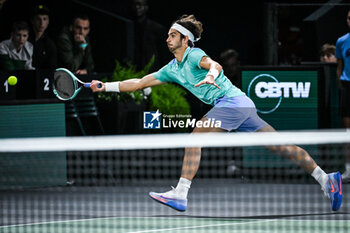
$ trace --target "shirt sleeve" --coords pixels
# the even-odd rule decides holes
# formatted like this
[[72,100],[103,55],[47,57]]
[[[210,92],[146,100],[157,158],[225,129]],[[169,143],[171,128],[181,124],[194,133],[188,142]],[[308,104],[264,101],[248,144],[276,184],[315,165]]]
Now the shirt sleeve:
[[338,59],[343,59],[342,54],[341,48],[341,44],[340,40],[337,40],[336,44],[335,57]]
[[164,66],[161,69],[154,73],[153,74],[154,77],[159,80],[163,82],[173,82],[173,81],[169,75],[169,64]]
[[29,42],[27,41],[25,45],[25,48],[22,48],[27,50],[27,53],[31,56],[29,56],[25,59],[25,63],[24,68],[27,70],[35,70],[35,69],[32,65],[33,51],[34,53],[33,49],[34,49],[33,45]]
[[0,43],[0,54],[3,55],[8,55],[8,49],[7,51],[5,43],[1,42],[3,43]]
[[189,53],[188,58],[189,62],[196,66],[197,68],[201,69],[200,64],[201,61],[204,56],[207,56],[207,54],[202,50],[198,48],[192,48],[192,51]]

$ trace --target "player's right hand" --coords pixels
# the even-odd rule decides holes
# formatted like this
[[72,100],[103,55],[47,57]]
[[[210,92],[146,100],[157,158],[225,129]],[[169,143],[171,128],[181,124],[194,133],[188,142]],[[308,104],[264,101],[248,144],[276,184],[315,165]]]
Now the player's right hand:
[[[93,92],[101,92],[105,91],[105,84],[103,82],[96,80],[92,80],[91,83],[90,87]],[[101,84],[102,86],[100,88],[96,85]]]

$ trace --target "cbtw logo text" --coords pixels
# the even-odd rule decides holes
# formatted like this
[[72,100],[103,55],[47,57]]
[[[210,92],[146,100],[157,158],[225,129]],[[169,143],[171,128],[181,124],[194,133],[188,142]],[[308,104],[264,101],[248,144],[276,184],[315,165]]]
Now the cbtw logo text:
[[311,82],[280,82],[273,76],[269,74],[260,74],[251,80],[248,86],[247,95],[257,101],[256,98],[267,101],[262,104],[265,107],[259,106],[260,102],[255,104],[258,112],[264,114],[269,114],[273,112],[278,109],[281,103],[283,98],[300,98],[304,99],[309,98],[310,90],[311,86]]
[[[278,98],[282,96],[282,91],[283,93],[283,97],[286,98],[308,98],[309,96],[310,89],[311,85],[311,82],[304,82],[306,83],[301,82],[295,83],[297,82],[258,82],[255,87],[255,91],[256,95],[260,98]],[[289,94],[292,93],[292,96]]]

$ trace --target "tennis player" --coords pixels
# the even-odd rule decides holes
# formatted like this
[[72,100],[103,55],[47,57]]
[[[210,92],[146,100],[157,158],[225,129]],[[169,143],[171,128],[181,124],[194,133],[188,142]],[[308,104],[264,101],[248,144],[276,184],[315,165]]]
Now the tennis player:
[[[210,119],[221,121],[221,127],[196,127],[192,133],[211,132],[244,131],[245,132],[275,132],[274,128],[269,125],[258,116],[254,103],[241,90],[234,86],[224,74],[222,66],[208,56],[203,50],[194,47],[194,43],[200,39],[202,31],[202,23],[196,20],[195,15],[184,15],[173,23],[168,32],[167,44],[170,51],[176,57],[157,72],[147,75],[140,79],[133,79],[120,82],[110,82],[104,83],[94,80],[91,87],[94,92],[102,91],[113,92],[131,92],[153,86],[159,85],[166,82],[174,82],[179,84],[194,94],[198,98],[205,103],[213,105],[213,108],[200,120],[204,122]],[[339,172],[327,174],[320,168],[306,151],[299,147],[294,145],[286,146],[270,146],[269,149],[293,161],[303,169],[314,177],[321,187],[324,192],[331,200],[331,208],[335,211],[340,208],[342,200],[342,178]],[[180,211],[185,211],[187,206],[187,197],[192,181],[198,170],[201,158],[201,148],[186,148],[182,168],[182,172],[177,187],[167,192],[161,193],[149,192],[150,197],[159,202]],[[98,83],[102,84],[101,88],[96,87]]]

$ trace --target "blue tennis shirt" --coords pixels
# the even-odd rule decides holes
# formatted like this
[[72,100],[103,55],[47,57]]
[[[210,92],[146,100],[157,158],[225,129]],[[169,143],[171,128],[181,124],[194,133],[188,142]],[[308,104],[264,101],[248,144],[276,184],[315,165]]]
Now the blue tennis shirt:
[[338,59],[343,59],[344,63],[344,69],[339,80],[350,81],[350,65],[348,65],[350,62],[350,33],[347,33],[338,39],[336,43],[335,57]]
[[188,47],[185,52],[181,64],[175,58],[166,65],[152,75],[155,77],[155,78],[163,82],[173,82],[177,83],[187,89],[203,102],[212,105],[214,105],[216,99],[225,96],[230,97],[234,97],[238,96],[245,95],[241,90],[233,85],[228,78],[224,74],[222,70],[219,75],[215,80],[216,84],[221,88],[219,89],[214,86],[209,84],[205,84],[198,87],[193,87],[198,83],[204,79],[208,72],[209,71],[200,67],[200,62],[204,56],[207,56],[205,52],[198,48],[192,48]]

